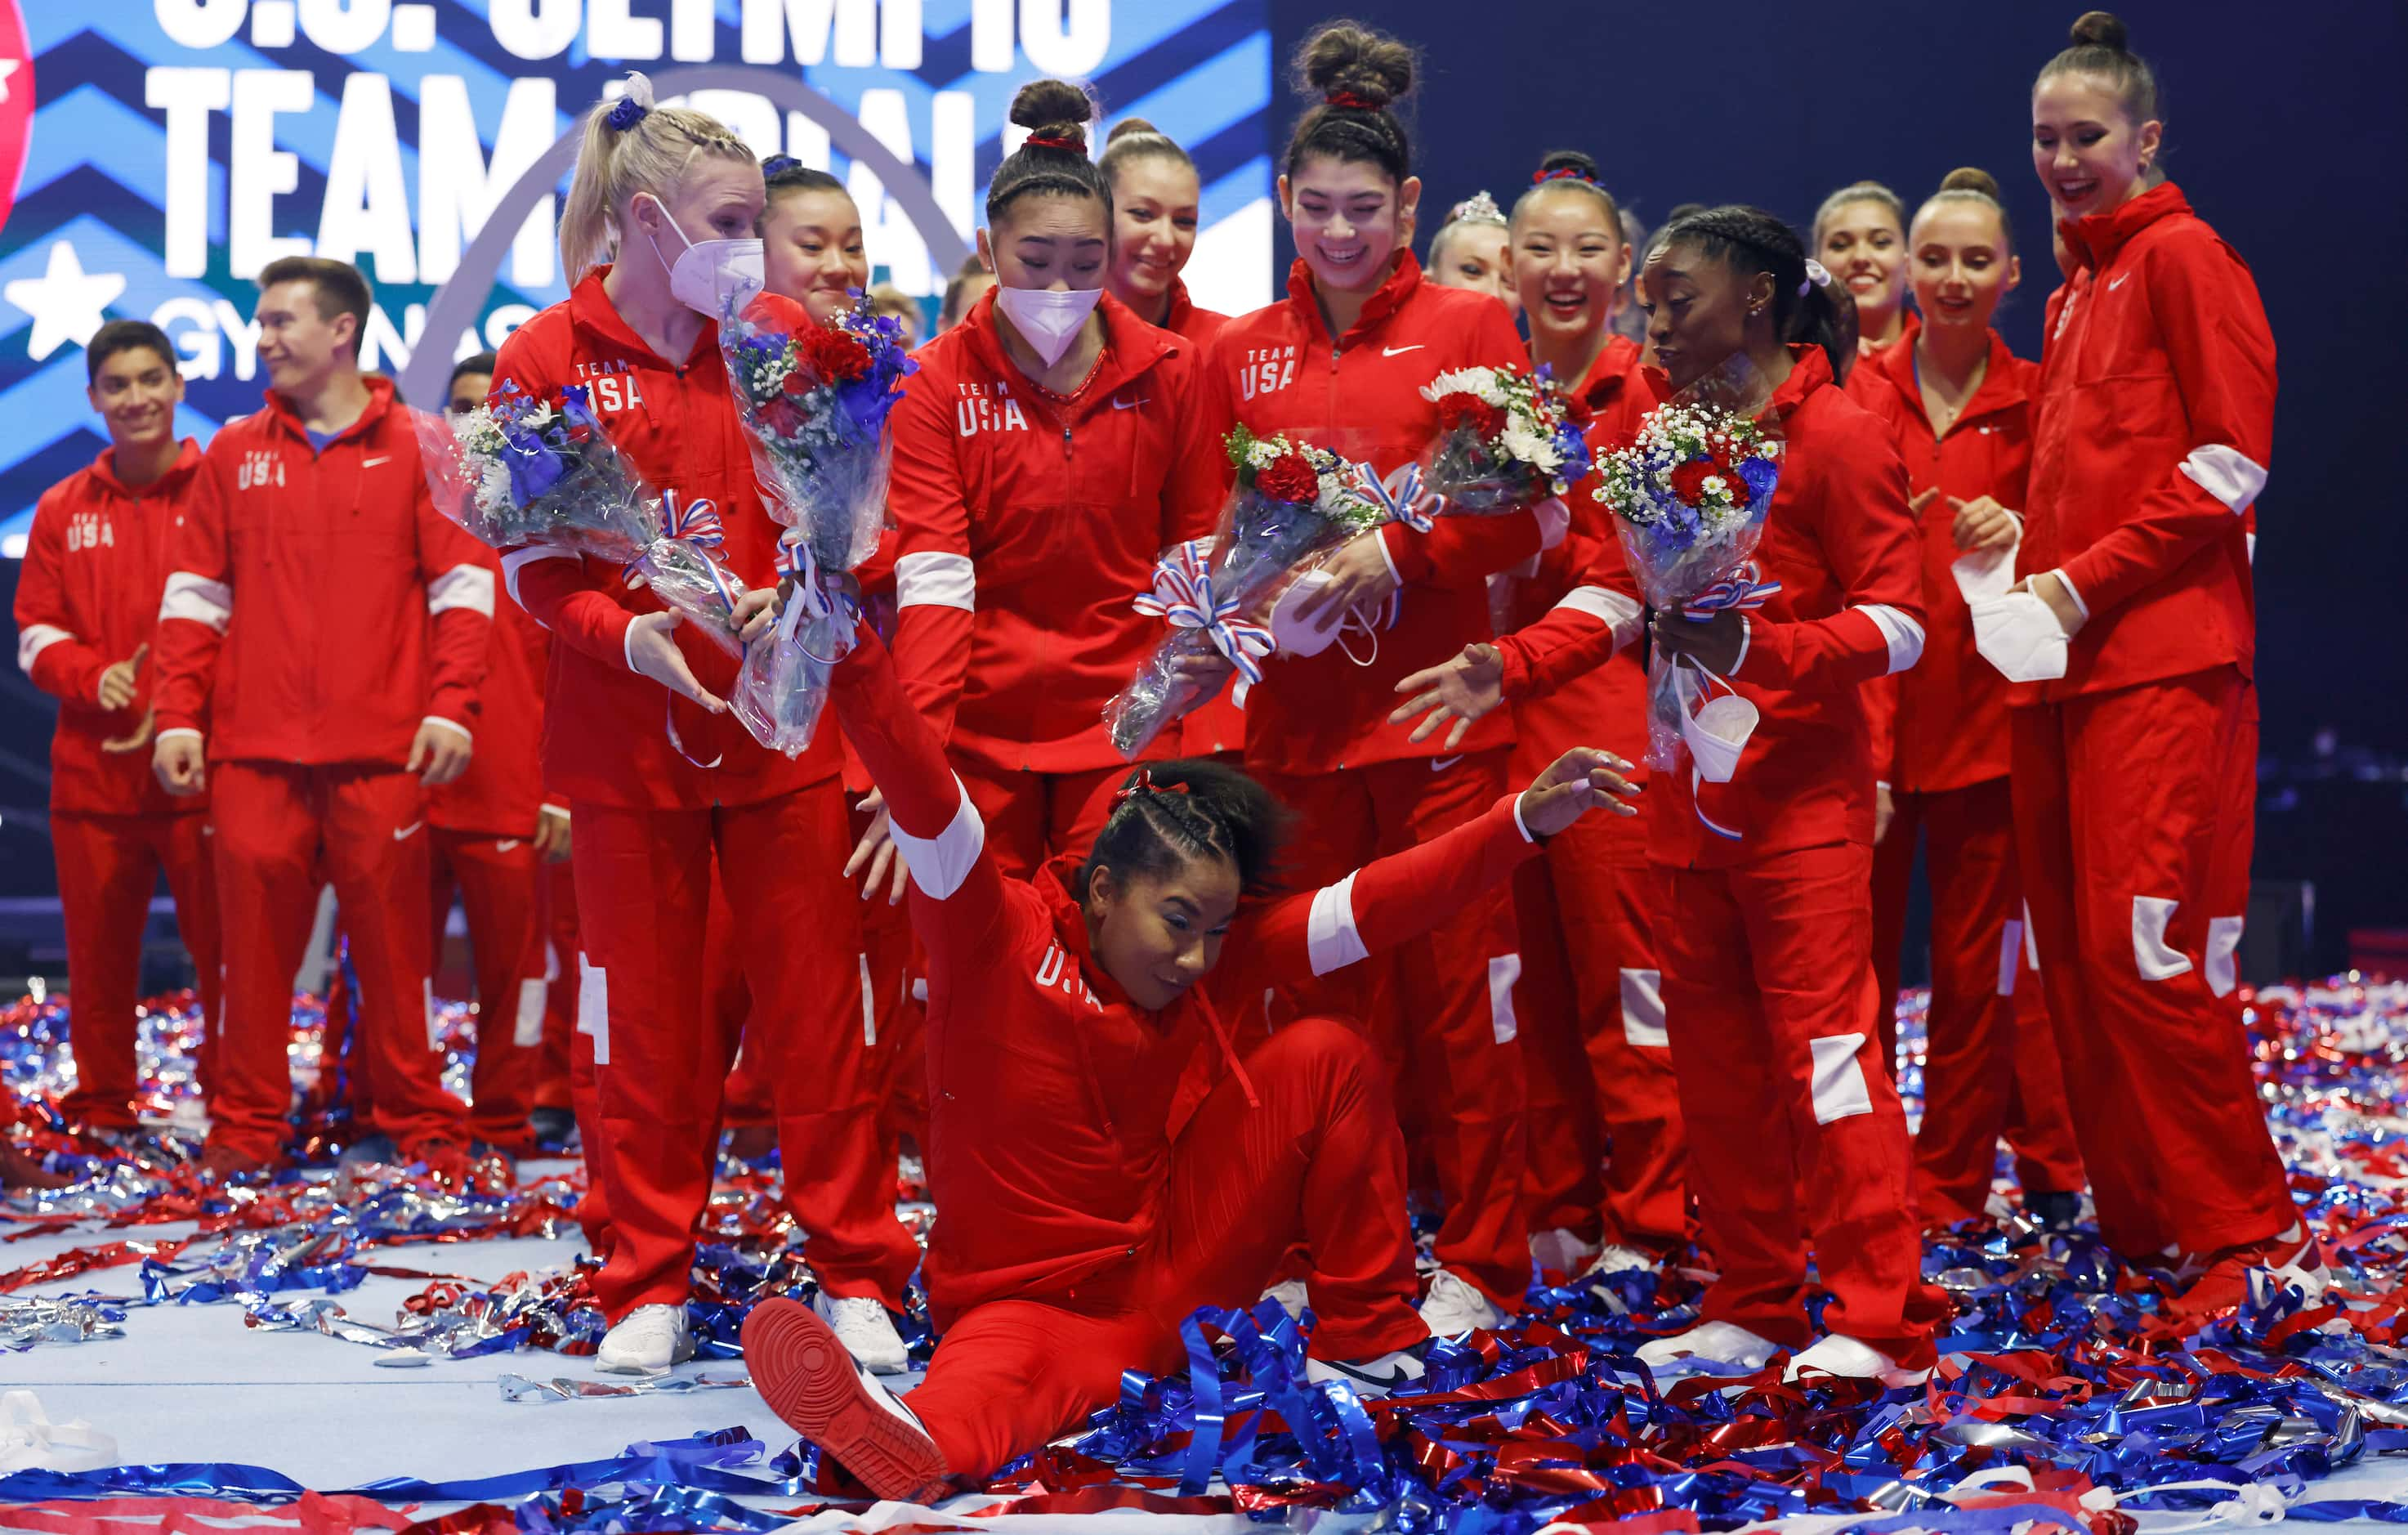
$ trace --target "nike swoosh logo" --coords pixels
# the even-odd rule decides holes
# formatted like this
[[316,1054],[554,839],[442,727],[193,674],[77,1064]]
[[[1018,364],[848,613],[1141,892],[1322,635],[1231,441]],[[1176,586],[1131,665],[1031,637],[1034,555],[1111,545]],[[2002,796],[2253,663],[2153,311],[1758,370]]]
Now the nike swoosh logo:
[[1385,1373],[1376,1372],[1353,1365],[1338,1363],[1332,1367],[1350,1379],[1375,1389],[1382,1395],[1396,1395],[1398,1388],[1420,1378],[1400,1367],[1393,1367]]
[[423,820],[403,828],[395,830],[393,834],[393,839],[397,842],[405,840],[418,831],[423,825]]
[[1443,759],[1432,759],[1429,764],[1430,770],[1434,773],[1441,772],[1464,760],[1463,754]]
[[1383,357],[1392,357],[1414,351],[1423,350],[1426,344],[1413,344],[1402,347],[1391,347],[1383,348]]
[[510,852],[522,845],[522,839],[504,839],[496,841],[495,848],[496,852],[506,854]]
[[1124,410],[1138,408],[1151,403],[1150,397],[1130,401],[1125,401],[1115,395],[1111,402],[1115,410]]
[[2127,273],[2108,281],[2107,286],[2108,291],[2113,292],[2116,290],[2128,280],[2130,274]]
[[376,457],[366,458],[362,461],[362,467],[373,467],[390,462],[392,455],[381,455]]

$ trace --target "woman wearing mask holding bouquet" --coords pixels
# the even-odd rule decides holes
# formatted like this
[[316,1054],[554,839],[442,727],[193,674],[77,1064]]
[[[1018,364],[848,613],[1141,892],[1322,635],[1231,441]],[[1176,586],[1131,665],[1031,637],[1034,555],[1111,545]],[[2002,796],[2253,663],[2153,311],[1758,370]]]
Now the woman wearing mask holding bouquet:
[[[855,904],[840,875],[848,841],[833,732],[794,761],[755,745],[722,702],[735,679],[735,657],[604,562],[537,545],[504,554],[509,590],[556,640],[547,699],[547,778],[572,799],[580,924],[580,1027],[594,1036],[614,1247],[595,1288],[612,1324],[596,1358],[603,1370],[653,1373],[693,1354],[683,1311],[692,1255],[690,1230],[710,1192],[722,1090],[738,1042],[705,1016],[713,978],[699,974],[714,855],[724,881],[746,977],[755,997],[773,998],[756,1038],[781,1081],[780,1137],[787,1163],[816,1173],[788,1184],[788,1204],[809,1238],[823,1313],[872,1368],[902,1369],[905,1357],[886,1311],[899,1308],[917,1249],[892,1213],[893,1165],[878,1163],[874,1098],[862,1069]],[[651,105],[649,82],[634,76],[626,97],[591,110],[559,233],[572,294],[512,333],[496,363],[496,387],[556,406],[572,387],[650,486],[693,510],[709,502],[724,530],[719,558],[751,590],[733,606],[730,629],[767,630],[776,541],[729,390],[713,316],[761,287],[763,176],[750,151],[708,115]],[[810,323],[800,308],[775,297],[765,301],[792,328]]]
[[[1685,1238],[1682,1134],[1649,921],[1653,902],[1644,823],[1592,816],[1570,829],[1515,877],[1523,971],[1519,1025],[1528,1074],[1533,1245],[1543,1266],[1578,1276],[1649,1268]],[[1588,155],[1570,151],[1549,154],[1512,209],[1506,251],[1522,311],[1529,318],[1531,365],[1547,366],[1589,414],[1586,437],[1599,455],[1629,440],[1653,401],[1641,371],[1639,347],[1611,329],[1614,300],[1632,261],[1615,202]],[[1635,648],[1515,710],[1514,774],[1580,743],[1594,743],[1636,761],[1645,750],[1645,673]],[[1581,581],[1591,562],[1619,556],[1610,515],[1593,497],[1591,480],[1567,495],[1574,524],[1566,542],[1502,578],[1510,628],[1536,622],[1557,603],[1593,609],[1604,596]]]
[[2163,136],[2154,76],[2112,14],[2088,12],[2035,82],[2031,101],[2034,170],[2057,205],[2071,268],[2052,312],[2035,415],[2027,538],[2014,592],[1971,610],[1978,647],[2012,680],[2040,684],[2013,712],[2014,808],[2026,889],[2080,1147],[2098,1196],[2102,1236],[2120,1252],[2174,1256],[2196,1279],[2172,1306],[2194,1319],[2246,1299],[2250,1270],[2265,1268],[2316,1298],[2325,1280],[2315,1238],[2300,1225],[2253,1087],[2234,975],[2252,848],[2257,728],[2249,514],[2267,478],[2275,393],[2274,344],[2249,269],[2170,182],[2151,183]]
[[[1412,86],[1412,50],[1392,37],[1343,22],[1322,28],[1297,54],[1298,87],[1311,102],[1286,149],[1279,191],[1299,251],[1284,300],[1231,322],[1213,344],[1212,382],[1234,420],[1263,438],[1283,434],[1390,473],[1419,459],[1439,431],[1439,411],[1422,391],[1448,369],[1526,366],[1518,334],[1494,296],[1426,282],[1408,241],[1421,184],[1411,173],[1411,144],[1391,105]],[[1293,856],[1298,879],[1333,879],[1379,853],[1427,841],[1473,817],[1503,789],[1514,733],[1507,717],[1484,723],[1469,741],[1441,750],[1413,745],[1383,725],[1391,684],[1493,633],[1485,580],[1561,538],[1565,514],[1555,508],[1495,516],[1441,518],[1427,536],[1397,523],[1355,538],[1322,562],[1317,592],[1300,582],[1273,608],[1270,625],[1280,648],[1248,701],[1247,765],[1301,813],[1306,829]],[[1503,890],[1470,904],[1398,958],[1398,995],[1412,1095],[1428,1115],[1446,1213],[1428,1301],[1451,1330],[1496,1324],[1527,1288],[1529,1251],[1520,1193],[1525,1172],[1522,1070],[1511,1002],[1516,945],[1510,897]],[[1342,977],[1283,996],[1285,1006],[1371,1020],[1361,983]],[[1367,633],[1328,636],[1342,621]]]
[[[1646,1345],[1640,1357],[1661,1367],[1686,1357],[1754,1369],[1792,1349],[1792,1369],[1910,1384],[1928,1374],[1946,1298],[1920,1282],[1920,1239],[1908,1199],[1909,1139],[1899,1101],[1880,1056],[1870,949],[1872,773],[1861,684],[1914,666],[1922,647],[1920,572],[1902,466],[1887,428],[1832,383],[1847,347],[1838,308],[1792,230],[1760,209],[1725,206],[1677,220],[1650,252],[1640,278],[1652,346],[1666,373],[1648,380],[1659,397],[1744,367],[1783,435],[1778,482],[1755,557],[1761,581],[1779,584],[1753,612],[1727,607],[1706,623],[1659,612],[1651,632],[1657,653],[1722,677],[1757,719],[1733,778],[1701,785],[1690,761],[1652,780],[1649,854],[1657,870],[1654,935],[1662,963],[1665,1014],[1704,1238],[1719,1268],[1696,1329]],[[1593,667],[1638,637],[1642,610],[1619,548],[1591,567],[1598,602],[1559,607],[1534,627],[1405,681],[1399,720],[1429,711],[1416,734],[1455,727]],[[1823,1284],[1834,1293],[1817,1343],[1805,1304],[1810,1241]]]
[[1111,186],[1085,151],[1092,103],[1075,85],[1041,79],[1021,89],[1010,114],[1031,136],[998,168],[988,191],[982,251],[999,280],[959,324],[924,347],[893,419],[896,667],[912,700],[945,743],[1007,875],[1025,878],[1054,854],[1082,851],[1100,826],[1125,768],[1103,725],[1103,705],[1128,681],[1161,637],[1160,624],[1130,608],[1166,548],[1210,533],[1221,498],[1219,445],[1199,408],[1193,345],[1140,319],[1105,290],[1114,208]]

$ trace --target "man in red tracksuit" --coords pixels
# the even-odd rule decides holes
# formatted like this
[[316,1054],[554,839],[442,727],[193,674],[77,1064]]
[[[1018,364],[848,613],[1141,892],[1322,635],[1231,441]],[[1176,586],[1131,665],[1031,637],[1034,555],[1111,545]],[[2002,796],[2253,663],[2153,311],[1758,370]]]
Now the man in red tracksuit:
[[184,391],[169,339],[150,323],[123,319],[103,326],[87,345],[88,397],[104,419],[111,443],[91,465],[46,492],[36,508],[15,598],[20,666],[36,685],[62,700],[51,745],[50,825],[65,925],[77,1083],[59,1107],[71,1122],[105,1136],[136,1128],[137,997],[142,937],[162,868],[176,901],[179,931],[195,965],[204,1019],[201,1080],[208,1086],[208,1039],[220,1021],[219,940],[206,800],[169,797],[150,774],[152,676],[144,667],[173,541],[194,495],[203,459],[197,443],[176,438],[174,415]]
[[358,972],[376,1129],[443,1178],[466,1173],[461,1104],[442,1088],[431,997],[424,790],[455,781],[469,762],[495,586],[475,543],[433,510],[410,422],[387,380],[361,373],[356,347],[370,304],[366,279],[344,263],[295,257],[270,264],[261,274],[259,355],[271,380],[262,410],[223,428],[211,445],[159,610],[156,774],[171,795],[194,795],[213,779],[220,907],[242,914],[226,950],[226,1006],[206,1166],[215,1175],[262,1171],[280,1155],[292,1094],[287,1058],[292,983],[308,935],[322,866],[333,877]]

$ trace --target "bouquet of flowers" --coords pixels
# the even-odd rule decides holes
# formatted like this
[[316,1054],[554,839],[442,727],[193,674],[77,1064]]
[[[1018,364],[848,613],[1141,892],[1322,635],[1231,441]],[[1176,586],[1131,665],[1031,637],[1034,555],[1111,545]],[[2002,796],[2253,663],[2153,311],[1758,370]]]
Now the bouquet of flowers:
[[[1710,402],[1701,395],[1667,402],[1646,416],[1632,445],[1605,456],[1596,497],[1611,510],[1626,560],[1649,605],[1703,622],[1724,610],[1756,608],[1780,587],[1761,581],[1752,560],[1780,475],[1781,445],[1772,428],[1743,409]],[[1684,739],[1686,681],[1658,654],[1650,664],[1650,765],[1672,768]],[[1721,681],[1709,676],[1699,681],[1699,691]]]
[[1238,671],[1235,699],[1242,707],[1247,690],[1262,678],[1261,661],[1276,649],[1265,622],[1277,598],[1309,562],[1390,520],[1381,503],[1362,491],[1357,467],[1335,453],[1280,437],[1263,438],[1240,424],[1224,439],[1237,476],[1233,492],[1212,539],[1189,541],[1166,553],[1156,566],[1154,588],[1133,601],[1138,610],[1164,618],[1172,630],[1128,687],[1108,703],[1104,712],[1115,746],[1128,761],[1141,753],[1162,728],[1196,702],[1178,676],[1181,660],[1219,652]]
[[905,351],[897,321],[875,314],[865,294],[831,326],[803,323],[789,330],[771,323],[763,305],[723,317],[720,335],[725,364],[759,482],[770,492],[768,510],[791,530],[782,540],[778,571],[794,581],[787,606],[775,630],[748,653],[731,703],[752,735],[765,745],[795,756],[809,745],[825,698],[829,669],[846,653],[856,616],[819,576],[853,570],[874,551],[883,523],[891,456],[890,413],[899,399],[899,381],[917,368]]
[[681,503],[673,493],[655,495],[619,451],[593,411],[585,385],[566,386],[557,408],[505,380],[495,397],[452,423],[436,415],[414,411],[413,421],[436,508],[480,541],[499,550],[539,545],[619,563],[731,654],[741,651],[730,618],[746,587],[714,553],[723,541],[721,520],[710,500]]
[[1420,475],[1424,485],[1442,500],[1446,512],[1492,515],[1521,509],[1552,495],[1560,496],[1591,468],[1591,455],[1584,435],[1588,411],[1555,384],[1548,368],[1533,374],[1513,368],[1473,367],[1440,373],[1420,394],[1437,406],[1440,429]]

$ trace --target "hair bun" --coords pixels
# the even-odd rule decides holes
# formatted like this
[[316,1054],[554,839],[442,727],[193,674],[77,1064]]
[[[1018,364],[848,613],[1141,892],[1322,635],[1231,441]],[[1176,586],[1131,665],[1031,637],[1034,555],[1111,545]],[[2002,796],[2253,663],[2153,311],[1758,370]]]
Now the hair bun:
[[1383,108],[1411,92],[1414,81],[1414,59],[1412,48],[1389,36],[1353,22],[1341,22],[1325,26],[1303,44],[1295,59],[1301,93],[1327,101],[1346,98],[1342,104],[1375,110]]
[[1939,192],[1968,192],[1977,194],[1996,201],[2000,199],[2000,187],[1994,177],[1979,167],[1965,166],[1953,170],[1942,179]]
[[1160,130],[1148,121],[1139,117],[1129,117],[1123,120],[1111,128],[1105,139],[1107,146],[1120,142],[1125,138],[1142,135],[1162,136]]
[[1062,80],[1048,79],[1035,80],[1020,89],[1011,104],[1008,120],[1014,124],[1030,130],[1031,136],[1060,140],[1076,148],[1077,152],[1085,153],[1087,125],[1094,116],[1094,101],[1077,86]]
[[2128,51],[2128,28],[2117,16],[2103,10],[2094,10],[2084,13],[2072,25],[2070,34],[2072,45],[2098,47],[2120,52]]
[[1533,176],[1533,182],[1568,179],[1597,184],[1600,181],[1598,165],[1591,156],[1578,151],[1559,150],[1547,154]]

